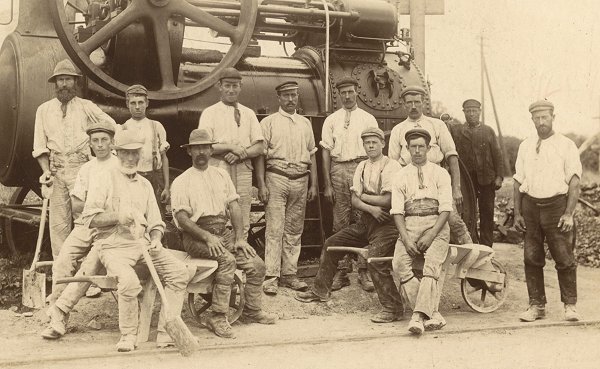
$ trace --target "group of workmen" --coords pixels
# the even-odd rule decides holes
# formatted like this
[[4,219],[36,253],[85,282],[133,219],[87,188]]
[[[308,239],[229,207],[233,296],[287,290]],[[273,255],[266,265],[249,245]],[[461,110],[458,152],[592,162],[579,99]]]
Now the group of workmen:
[[[220,337],[235,337],[228,318],[231,289],[236,268],[245,271],[245,305],[241,319],[249,323],[274,324],[278,315],[262,310],[262,294],[275,295],[281,286],[297,290],[296,299],[306,303],[327,301],[332,291],[348,285],[349,259],[343,253],[327,251],[330,246],[350,246],[366,248],[369,257],[393,256],[393,265],[357,260],[359,281],[363,289],[376,292],[383,309],[371,318],[376,324],[401,320],[406,309],[413,312],[407,329],[414,334],[441,328],[447,323],[438,310],[440,294],[438,282],[450,243],[474,243],[460,215],[462,200],[458,157],[462,159],[475,189],[480,215],[479,243],[493,246],[495,192],[503,183],[502,156],[494,131],[480,122],[481,104],[473,99],[463,102],[466,124],[454,125],[423,115],[426,91],[412,85],[399,92],[409,117],[392,128],[387,157],[382,153],[387,141],[374,116],[357,106],[357,81],[346,76],[335,83],[343,107],[325,118],[320,139],[323,195],[333,206],[333,235],[325,241],[315,282],[309,287],[297,274],[306,205],[319,197],[316,156],[317,148],[311,122],[298,113],[299,85],[291,80],[274,87],[280,109],[259,122],[254,112],[238,102],[243,77],[235,68],[224,68],[216,85],[221,100],[203,111],[188,143],[181,146],[191,158],[191,167],[170,182],[167,152],[170,147],[162,123],[147,118],[148,90],[140,84],[127,88],[126,103],[132,118],[119,125],[91,101],[75,96],[79,73],[68,59],[59,62],[48,82],[54,83],[57,97],[39,106],[36,116],[33,153],[43,172],[39,183],[50,188],[50,234],[54,259],[53,278],[106,273],[117,278],[120,339],[116,346],[119,351],[135,350],[138,321],[138,297],[142,288],[133,266],[144,261],[144,248],[164,283],[170,311],[180,314],[187,285],[196,272],[161,245],[165,229],[164,216],[169,203],[175,225],[181,233],[183,248],[191,257],[217,260],[207,327]],[[544,317],[544,240],[555,260],[566,320],[579,320],[576,310],[576,263],[574,257],[573,214],[578,195],[581,166],[574,142],[553,131],[554,106],[543,99],[528,107],[539,136],[524,141],[519,148],[514,181],[516,227],[525,231],[525,268],[530,307],[519,318],[529,322]],[[41,336],[55,340],[65,334],[69,314],[80,298],[101,293],[88,283],[78,282],[53,286],[48,313],[51,321]],[[256,179],[259,199],[265,204],[266,233],[264,262],[248,243],[253,173]],[[162,347],[174,344],[164,328],[166,318],[162,310],[158,326],[157,344]],[[416,279],[412,267],[414,258],[424,258],[423,275]]]

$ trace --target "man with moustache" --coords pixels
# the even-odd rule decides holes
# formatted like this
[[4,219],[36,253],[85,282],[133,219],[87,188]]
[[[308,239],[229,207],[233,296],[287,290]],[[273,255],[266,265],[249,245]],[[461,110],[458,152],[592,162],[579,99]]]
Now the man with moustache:
[[[358,82],[350,77],[343,77],[336,84],[343,107],[327,117],[323,125],[320,145],[323,149],[322,154],[322,164],[324,188],[324,195],[327,201],[333,204],[333,233],[337,232],[360,219],[360,214],[352,206],[352,193],[350,189],[356,169],[359,163],[367,158],[360,135],[367,127],[378,128],[378,124],[374,116],[359,108],[357,104],[357,90]],[[374,287],[367,269],[366,261],[362,257],[358,257],[358,276],[363,290],[373,291]],[[351,284],[347,274],[348,267],[346,263],[340,263],[333,284],[333,291]]]
[[[426,329],[440,329],[447,323],[438,311],[440,292],[438,288],[438,280],[442,271],[442,265],[447,256],[449,244],[449,227],[447,222],[449,214],[452,210],[452,196],[450,176],[446,170],[428,160],[431,138],[429,132],[422,128],[414,128],[405,132],[405,141],[411,156],[411,162],[400,170],[393,185],[391,214],[400,233],[396,244],[392,266],[398,277],[402,293],[413,312],[408,328],[411,333],[419,335]],[[424,255],[423,278],[419,282],[412,270],[413,258]]]
[[[119,130],[115,136],[113,148],[116,150],[119,166],[98,173],[96,178],[103,178],[103,181],[94,181],[90,184],[81,220],[87,227],[95,229],[93,247],[97,249],[100,260],[109,275],[115,276],[118,281],[117,293],[118,297],[120,339],[116,346],[119,352],[133,351],[136,345],[139,314],[138,296],[142,289],[139,279],[133,268],[136,264],[143,261],[142,248],[147,249],[159,276],[163,281],[170,312],[180,315],[187,286],[190,276],[184,263],[162,246],[161,240],[165,229],[152,187],[149,181],[137,173],[145,138],[133,130]],[[159,322],[157,341],[169,341],[168,335],[160,323],[165,321],[163,308]]]
[[[91,124],[86,131],[89,136],[90,146],[96,157],[83,164],[78,173],[71,196],[73,214],[75,218],[74,227],[64,243],[57,258],[54,262],[52,268],[53,280],[73,276],[78,262],[84,259],[76,275],[95,275],[102,267],[98,257],[97,250],[90,250],[95,232],[81,222],[80,215],[84,207],[90,182],[96,180],[94,176],[99,172],[118,166],[118,160],[111,152],[115,130],[114,125],[104,121],[95,124]],[[84,294],[91,297],[98,296],[101,292],[99,288],[88,283],[72,283],[70,284],[54,284],[50,301],[51,305],[48,311],[51,320],[49,325],[41,334],[44,339],[58,339],[65,333],[62,329],[66,324],[66,319],[61,319],[68,314],[61,314],[54,309],[59,309],[63,312],[70,312]]]
[[126,103],[131,115],[130,119],[123,123],[122,128],[136,131],[145,138],[145,142],[138,169],[138,173],[150,181],[153,187],[159,208],[163,217],[166,212],[166,204],[168,203],[170,195],[169,162],[167,155],[167,151],[170,146],[167,140],[166,132],[163,126],[160,122],[147,118],[146,111],[149,105],[148,94],[147,88],[140,84],[136,84],[129,87],[126,92]]
[[554,106],[550,101],[542,100],[530,104],[529,110],[538,135],[524,140],[519,147],[515,168],[514,183],[514,204],[515,226],[519,231],[525,231],[524,252],[525,275],[529,299],[529,308],[519,316],[521,321],[530,322],[544,318],[546,300],[543,269],[545,264],[544,240],[546,241],[557,271],[561,300],[564,304],[564,318],[568,321],[577,321],[581,319],[576,309],[577,295],[576,273],[577,263],[574,255],[575,237],[574,211],[579,197],[582,166],[577,148],[572,140],[553,131],[554,113]]
[[[245,305],[241,320],[249,323],[274,324],[277,319],[276,315],[264,312],[262,308],[262,294],[261,287],[264,281],[265,271],[265,264],[256,254],[255,250],[248,244],[244,236],[242,215],[238,201],[239,197],[227,172],[222,168],[208,165],[216,143],[205,129],[196,129],[191,132],[188,144],[182,145],[192,160],[192,166],[174,180],[172,188],[172,206],[175,224],[183,232],[183,245],[186,252],[193,257],[214,259],[218,263],[213,286],[211,308],[212,312],[207,321],[207,327],[218,336],[225,338],[235,338],[234,332],[227,319],[230,301],[231,287],[234,282],[234,275],[236,268],[244,270],[246,277],[244,293]],[[233,232],[227,225],[230,220]]]
[[[383,155],[383,149],[385,145],[385,139],[383,131],[378,128],[368,127],[361,134],[365,151],[369,158],[358,165],[353,178],[352,191],[352,205],[361,211],[361,221],[350,225],[328,238],[322,251],[320,265],[313,286],[310,291],[298,293],[295,298],[303,303],[328,301],[336,266],[341,257],[339,252],[332,253],[327,250],[329,246],[340,245],[354,247],[368,247],[369,257],[378,257],[392,255],[398,232],[389,213],[392,200],[391,192],[393,185],[393,179],[401,168],[398,162]],[[383,310],[371,318],[372,323],[389,323],[403,319],[403,305],[388,266],[384,263],[369,263],[368,269]]]
[[265,205],[266,232],[265,239],[265,250],[266,278],[262,290],[267,294],[276,295],[279,286],[288,287],[295,290],[304,290],[309,286],[297,278],[297,264],[301,249],[301,237],[303,232],[306,203],[315,199],[318,194],[317,182],[316,147],[311,122],[296,112],[299,96],[297,83],[293,81],[286,81],[275,88],[280,106],[279,111],[263,119],[261,123],[266,149],[264,157],[266,168],[266,174],[264,170],[265,165],[257,165],[257,173],[259,197]]
[[264,153],[264,139],[259,122],[253,110],[237,102],[242,88],[242,75],[234,67],[224,68],[216,85],[219,90],[221,101],[205,109],[200,116],[198,128],[206,130],[217,143],[213,146],[214,152],[209,164],[226,170],[229,174],[240,197],[239,204],[243,218],[243,238],[247,240],[250,221],[250,212],[252,197],[252,185],[253,159]]
[[443,160],[447,162],[452,181],[452,193],[454,201],[454,210],[450,213],[449,221],[452,243],[465,244],[472,243],[472,239],[464,222],[455,208],[462,208],[462,196],[460,184],[460,172],[458,160],[458,154],[452,137],[444,122],[438,119],[423,115],[423,99],[426,94],[425,90],[418,86],[408,86],[401,92],[400,97],[408,110],[408,118],[397,125],[391,130],[389,145],[389,157],[400,162],[403,167],[411,163],[411,156],[406,142],[405,135],[410,129],[422,128],[428,131],[431,136],[427,159],[435,164],[442,165]]
[[49,206],[49,227],[53,259],[57,258],[62,245],[71,231],[73,217],[71,200],[69,193],[73,188],[76,176],[81,167],[91,156],[88,136],[85,131],[88,124],[103,121],[115,125],[115,121],[92,102],[76,96],[76,81],[81,77],[70,60],[66,59],[57,63],[53,73],[47,82],[55,84],[56,97],[40,105],[37,110],[35,119],[32,156],[38,161],[43,173],[40,177],[40,184],[52,185],[52,193]]
[[480,121],[481,105],[477,100],[469,99],[463,102],[463,111],[465,115],[466,123],[457,127],[454,139],[459,156],[467,169],[474,187],[479,211],[479,227],[480,233],[478,243],[492,247],[493,241],[495,196],[495,191],[501,188],[503,180],[503,162],[500,147],[495,133],[490,126],[483,125]]

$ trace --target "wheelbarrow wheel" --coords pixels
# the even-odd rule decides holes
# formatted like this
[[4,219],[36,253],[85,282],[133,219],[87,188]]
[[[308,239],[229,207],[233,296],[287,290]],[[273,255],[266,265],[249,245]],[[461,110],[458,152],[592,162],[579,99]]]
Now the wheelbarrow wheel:
[[483,281],[475,280],[477,282],[484,282],[482,283],[474,283],[467,278],[461,279],[461,293],[466,304],[475,311],[482,313],[489,313],[498,309],[506,300],[508,293],[509,284],[508,275],[505,268],[501,263],[492,258],[491,263],[496,271],[504,275],[504,282],[500,289]]
[[[230,308],[228,316],[228,322],[231,324],[238,320],[242,313],[245,303],[244,290],[244,286],[242,281],[238,275],[234,273],[234,285],[233,283],[230,299]],[[209,309],[212,304],[212,293],[188,293],[188,308],[194,318],[201,326],[205,326],[204,313]]]

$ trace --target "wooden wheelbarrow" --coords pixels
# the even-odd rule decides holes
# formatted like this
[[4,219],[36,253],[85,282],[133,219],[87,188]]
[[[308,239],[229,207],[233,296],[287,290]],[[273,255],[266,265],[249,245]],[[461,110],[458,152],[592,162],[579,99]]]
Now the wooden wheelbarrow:
[[[448,276],[461,279],[461,293],[466,304],[475,311],[482,313],[489,313],[498,309],[505,301],[508,294],[509,280],[505,267],[498,261],[493,258],[494,250],[490,247],[478,244],[468,244],[460,245],[450,244],[447,256],[442,267],[442,271],[439,281],[439,290],[442,290],[445,278]],[[368,249],[342,246],[328,246],[328,252],[351,252],[360,255],[366,259],[368,263],[381,262],[391,263],[393,257],[368,257]],[[413,270],[423,270],[424,258],[420,257],[413,261]]]

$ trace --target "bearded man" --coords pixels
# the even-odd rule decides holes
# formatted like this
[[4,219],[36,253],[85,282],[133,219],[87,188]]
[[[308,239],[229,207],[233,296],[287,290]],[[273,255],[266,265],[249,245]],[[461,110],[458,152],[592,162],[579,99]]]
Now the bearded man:
[[115,121],[91,101],[77,97],[76,85],[80,75],[70,60],[66,59],[58,63],[48,81],[55,84],[56,97],[40,105],[37,110],[35,119],[33,149],[32,154],[37,160],[43,172],[40,178],[40,184],[53,185],[49,208],[49,227],[53,257],[55,260],[62,245],[72,229],[72,208],[70,193],[73,189],[77,174],[82,165],[90,159],[91,155],[88,136],[86,130],[89,124],[104,121],[116,126]]

